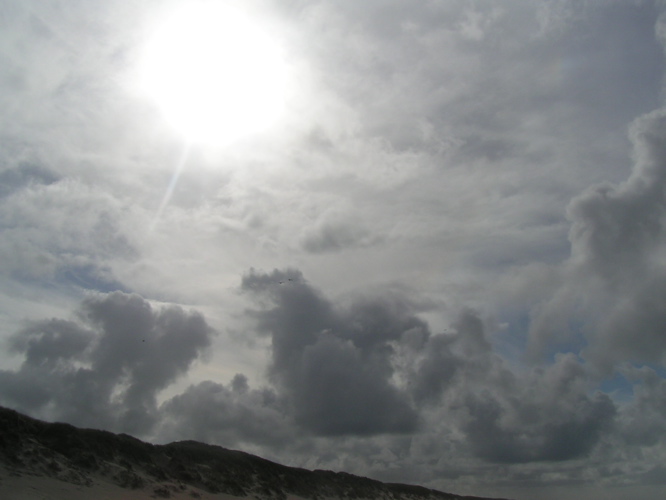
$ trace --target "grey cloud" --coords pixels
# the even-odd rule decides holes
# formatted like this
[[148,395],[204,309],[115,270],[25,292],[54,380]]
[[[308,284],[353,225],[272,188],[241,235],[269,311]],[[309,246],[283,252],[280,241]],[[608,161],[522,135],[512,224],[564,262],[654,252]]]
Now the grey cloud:
[[[337,78],[338,90],[363,109],[362,118],[371,132],[388,140],[396,147],[424,147],[424,140],[410,140],[424,123],[434,127],[439,138],[452,134],[446,123],[464,136],[484,132],[483,136],[492,140],[508,130],[516,130],[527,116],[552,108],[574,120],[589,123],[592,117],[610,120],[619,128],[635,115],[637,105],[644,112],[656,106],[663,56],[651,33],[655,16],[654,7],[648,4],[634,5],[605,4],[594,10],[564,2],[554,6],[505,3],[499,9],[496,4],[470,5],[466,1],[407,6],[399,2],[353,5],[335,2],[335,6],[323,2],[307,10],[311,24],[319,22],[328,29],[320,29],[319,38],[336,36],[336,49],[318,55],[325,59],[331,72],[345,75],[363,69],[364,81]],[[574,34],[554,45],[552,37],[573,26],[585,34],[583,38]],[[627,84],[638,81],[642,87],[628,98]],[[330,19],[335,19],[346,28],[338,32]],[[571,109],[566,98],[583,105]],[[487,156],[488,148],[481,148],[480,156]],[[563,131],[548,129],[561,137]],[[564,25],[558,18],[568,18]],[[566,12],[552,15],[558,9]],[[639,49],[642,57],[634,57]],[[490,147],[494,155],[498,148]]]
[[666,467],[662,466],[657,466],[646,472],[640,475],[640,481],[646,484],[651,484],[662,485],[666,486]]
[[36,164],[28,163],[23,163],[15,167],[5,170],[0,173],[0,198],[9,195],[17,190],[27,187],[34,184],[50,185],[58,180],[58,176],[48,169]]
[[467,309],[461,313],[456,321],[452,325],[458,333],[463,349],[463,355],[469,357],[476,353],[484,353],[490,351],[490,345],[485,335],[485,329],[482,321],[477,314],[473,310]]
[[642,447],[649,447],[657,445],[664,441],[666,434],[666,381],[653,369],[646,367],[636,368],[631,365],[624,365],[619,369],[624,376],[633,383],[632,389],[634,396],[631,402],[623,407],[619,415],[618,430],[618,437],[621,443],[619,446],[623,448],[627,445]]
[[367,246],[372,244],[377,238],[373,238],[370,231],[357,222],[332,219],[333,220],[324,220],[313,228],[306,231],[302,238],[302,245],[305,250],[312,253],[321,253],[341,251],[350,248]]
[[493,162],[500,161],[511,157],[515,154],[516,146],[515,142],[508,139],[500,138],[489,138],[482,136],[472,136],[461,138],[463,144],[455,153],[461,156],[474,159],[483,158]]
[[495,463],[514,463],[564,461],[586,456],[594,451],[598,444],[609,434],[616,417],[616,406],[605,393],[589,394],[587,383],[589,374],[574,354],[558,355],[552,365],[522,373],[517,372],[495,353],[487,337],[486,328],[478,313],[470,309],[462,311],[452,326],[453,332],[429,337],[411,378],[415,397],[427,403],[438,402],[435,413],[440,418],[447,417],[466,437],[471,453],[482,460]]
[[417,363],[416,368],[410,380],[410,391],[418,402],[426,401],[433,402],[438,402],[443,392],[449,385],[456,374],[461,364],[461,360],[451,352],[451,347],[455,339],[450,336],[440,335],[431,336],[423,350],[426,354]]
[[67,361],[81,355],[92,341],[93,333],[74,322],[56,319],[51,319],[31,326],[19,332],[9,340],[10,350],[14,353],[20,353],[25,355],[25,363],[36,367],[46,365],[56,367],[59,361]]
[[502,463],[516,463],[538,461],[564,461],[585,456],[590,453],[613,423],[616,413],[616,407],[609,397],[602,393],[589,396],[581,384],[584,374],[580,366],[571,355],[563,356],[551,367],[546,370],[533,372],[526,383],[514,379],[510,386],[492,391],[488,388],[479,392],[470,392],[463,396],[463,405],[468,415],[463,421],[463,428],[476,455],[488,461]]
[[[0,393],[3,402],[29,412],[82,425],[102,427],[120,431],[142,433],[148,431],[156,419],[156,394],[184,374],[209,344],[212,331],[201,314],[188,312],[179,307],[171,306],[156,309],[140,296],[115,292],[88,298],[82,304],[76,321],[50,320],[35,323],[14,335],[11,341],[12,350],[25,356],[24,362],[17,371],[2,371]],[[22,394],[21,389],[27,387],[31,389]]]
[[666,177],[666,111],[659,110],[637,119],[632,126],[630,135],[634,146],[634,156],[636,163],[628,180],[617,187],[610,185],[595,186],[571,202],[568,211],[572,224],[570,236],[573,260],[582,262],[603,278],[610,278],[627,273],[636,273],[636,266],[649,265],[648,256],[663,236],[663,217],[666,206],[666,196],[664,188]]
[[[495,463],[549,462],[571,460],[589,455],[610,435],[616,420],[617,410],[611,399],[604,393],[589,394],[588,381],[590,375],[574,354],[558,355],[552,365],[522,373],[515,371],[495,353],[488,339],[483,321],[474,310],[463,310],[453,324],[451,332],[435,335],[416,329],[404,334],[398,349],[399,363],[407,378],[407,387],[431,425],[440,420],[446,421],[445,428],[461,431],[472,455],[484,461]],[[442,446],[461,446],[445,438],[446,431],[431,438],[442,439]]]
[[406,368],[410,393],[418,403],[439,403],[445,391],[452,388],[457,376],[485,378],[488,372],[492,370],[492,361],[488,359],[491,348],[485,336],[483,323],[476,312],[470,309],[464,309],[452,325],[453,332],[446,334],[431,335],[427,327],[420,326],[406,332],[402,340],[403,354],[406,346],[411,353],[403,363]]
[[[139,296],[119,293],[91,297],[82,304],[76,321],[52,320],[35,324],[12,337],[12,349],[26,358],[18,372],[0,371],[1,400],[25,410],[50,412],[51,418],[153,436],[156,440],[195,439],[282,456],[285,452],[299,465],[320,446],[310,440],[313,435],[329,445],[342,434],[359,448],[354,453],[370,453],[353,466],[374,468],[393,461],[406,470],[428,457],[400,442],[396,433],[414,433],[427,418],[441,420],[436,429],[427,431],[439,451],[463,446],[451,438],[452,432],[461,432],[473,456],[484,461],[506,463],[568,460],[590,454],[613,421],[616,408],[605,395],[587,395],[584,369],[573,355],[559,357],[551,368],[533,370],[527,377],[518,377],[494,354],[482,320],[473,310],[462,310],[449,333],[432,335],[427,324],[413,314],[417,306],[398,295],[362,295],[332,302],[306,282],[299,270],[248,272],[241,285],[262,306],[252,312],[260,330],[272,337],[271,387],[252,388],[243,374],[236,375],[227,385],[208,380],[191,386],[157,407],[155,395],[188,369],[210,342],[210,330],[201,316],[172,306],[157,310]],[[319,459],[316,465],[347,467],[335,453]],[[389,448],[380,440],[397,438]],[[394,376],[406,383],[394,386]]]
[[73,179],[63,179],[49,184],[30,182],[20,191],[20,195],[4,197],[0,206],[0,229],[4,232],[0,248],[2,263],[1,270],[16,279],[21,280],[40,278],[62,285],[88,288],[88,280],[76,280],[76,274],[96,275],[89,288],[105,290],[116,284],[120,289],[124,288],[114,277],[111,265],[113,261],[131,261],[137,258],[139,253],[123,223],[125,219],[118,199]]
[[599,323],[599,330],[603,336],[603,345],[593,346],[588,352],[588,356],[594,360],[604,364],[622,361],[633,361],[641,363],[663,363],[666,358],[666,333],[664,329],[666,324],[666,274],[659,274],[651,278],[646,278],[639,288],[628,295]]
[[275,270],[270,274],[263,273],[252,270],[242,280],[242,289],[256,294],[261,298],[268,298],[276,307],[255,312],[260,332],[271,334],[272,342],[273,369],[278,371],[284,366],[288,366],[293,362],[297,362],[299,355],[306,346],[315,343],[319,333],[331,327],[335,319],[332,307],[316,290],[306,284],[300,271],[294,270],[281,271]]
[[375,295],[361,295],[353,296],[337,305],[344,322],[339,328],[339,336],[352,341],[355,346],[367,354],[376,349],[384,350],[388,342],[400,340],[405,333],[415,330],[422,331],[426,336],[430,334],[428,324],[414,314],[418,309],[417,304],[412,303],[409,298],[398,294],[383,293]]
[[531,424],[527,419],[509,427],[502,423],[506,411],[490,394],[486,393],[479,397],[469,397],[466,407],[470,414],[470,421],[463,427],[477,456],[492,462],[507,463],[516,463],[538,461],[561,461],[586,456],[598,442],[602,432],[607,428],[614,415],[614,407],[608,396],[600,395],[588,401],[582,399],[579,411],[562,422],[541,418],[538,425]]
[[242,288],[271,298],[271,302],[266,308],[254,312],[260,329],[270,334],[272,339],[272,362],[270,370],[276,381],[292,401],[296,421],[317,434],[328,435],[360,434],[365,435],[415,430],[418,415],[408,402],[408,398],[390,383],[393,372],[389,358],[393,351],[388,342],[419,321],[380,301],[343,310],[327,299],[305,282],[297,271],[276,271],[270,274],[252,271],[243,278]]
[[129,292],[130,290],[122,283],[115,278],[112,270],[108,266],[95,265],[88,263],[78,265],[74,263],[61,266],[55,273],[55,280],[60,283],[64,284],[68,284],[82,289],[107,293],[117,291]]
[[161,421],[154,433],[161,442],[186,438],[218,443],[225,446],[242,446],[246,448],[257,446],[272,448],[281,448],[294,442],[297,435],[291,419],[287,414],[284,402],[270,389],[250,389],[245,376],[238,373],[228,385],[207,381],[189,387],[182,393],[168,400],[160,406]]
[[366,360],[352,342],[324,334],[317,342],[304,348],[299,368],[291,370],[288,390],[293,397],[297,412],[296,419],[303,425],[321,435],[342,435],[346,434],[367,435],[389,432],[409,432],[415,429],[417,416],[404,397],[387,380],[385,363]]
[[[253,312],[261,330],[272,335],[273,362],[269,370],[279,392],[290,405],[295,423],[320,436],[363,436],[414,431],[428,408],[462,431],[473,454],[485,461],[507,463],[569,460],[587,455],[594,449],[614,421],[617,408],[605,394],[588,395],[585,383],[587,373],[572,355],[559,357],[554,365],[546,369],[534,369],[527,378],[519,377],[494,353],[479,315],[471,310],[463,310],[452,325],[452,333],[432,335],[427,324],[415,316],[413,307],[397,299],[360,297],[338,302],[329,301],[304,281],[299,271],[276,271],[270,274],[253,271],[244,277],[243,288],[268,300],[262,309]],[[403,382],[400,389],[389,381],[396,377]]]
[[586,330],[588,345],[584,352],[587,358],[607,371],[628,355],[636,362],[661,360],[666,350],[660,325],[664,322],[659,301],[666,289],[666,275],[662,263],[662,247],[666,237],[664,224],[666,210],[666,111],[658,110],[636,119],[630,130],[630,137],[634,145],[634,164],[629,179],[618,185],[604,184],[591,187],[569,204],[571,256],[563,268],[564,283],[549,300],[536,310],[531,332],[532,347],[537,351],[550,340],[566,333],[566,328],[558,318],[574,318],[581,322],[594,317],[595,328]]

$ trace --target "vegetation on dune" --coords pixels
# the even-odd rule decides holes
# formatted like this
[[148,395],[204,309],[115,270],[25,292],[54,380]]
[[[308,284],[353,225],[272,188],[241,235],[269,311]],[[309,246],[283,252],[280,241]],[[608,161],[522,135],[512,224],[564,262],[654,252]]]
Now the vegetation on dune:
[[286,500],[288,494],[308,499],[323,500],[327,498],[401,500],[472,500],[476,497],[465,497],[411,485],[386,483],[346,473],[321,470],[312,471],[281,465],[250,454],[192,441],[184,441],[161,445],[152,445],[127,435],[92,429],[80,429],[68,424],[43,422],[21,414],[13,410],[0,407],[0,461],[13,470],[30,469],[42,474],[78,484],[93,484],[88,474],[97,473],[106,476],[123,488],[136,489],[151,487],[154,495],[167,499],[170,490],[183,489],[188,485],[213,493],[223,493],[239,497],[254,497],[261,500]]

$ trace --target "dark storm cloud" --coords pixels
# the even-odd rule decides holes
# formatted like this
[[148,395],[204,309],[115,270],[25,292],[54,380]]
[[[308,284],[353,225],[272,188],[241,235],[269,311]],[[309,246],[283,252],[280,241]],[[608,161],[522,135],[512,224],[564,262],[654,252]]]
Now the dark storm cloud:
[[4,403],[32,413],[44,413],[50,418],[60,419],[77,424],[137,433],[145,432],[153,425],[156,414],[156,394],[184,373],[210,343],[212,332],[201,315],[172,306],[156,309],[140,296],[116,292],[87,298],[81,306],[76,321],[48,320],[34,323],[11,337],[10,348],[25,357],[18,371],[0,371],[0,396]]
[[393,352],[390,342],[409,329],[424,325],[421,321],[390,302],[370,301],[343,310],[328,300],[306,282],[297,270],[280,271],[276,270],[269,274],[252,271],[243,278],[242,288],[270,301],[266,308],[253,312],[261,330],[272,336],[272,355],[271,374],[293,404],[296,421],[304,427],[320,435],[371,434],[413,431],[417,423],[417,415],[406,396],[389,382],[393,373],[390,357]]

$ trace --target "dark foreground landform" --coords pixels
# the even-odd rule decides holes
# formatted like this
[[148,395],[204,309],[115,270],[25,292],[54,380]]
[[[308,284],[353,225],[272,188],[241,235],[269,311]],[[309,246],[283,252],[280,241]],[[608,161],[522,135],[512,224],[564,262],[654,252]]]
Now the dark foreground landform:
[[[314,500],[344,499],[352,500],[482,500],[478,497],[455,495],[412,485],[386,483],[346,473],[321,470],[312,471],[281,465],[250,454],[192,441],[184,441],[161,445],[148,444],[128,435],[89,429],[80,429],[68,424],[43,422],[0,406],[0,466],[4,473],[0,478],[0,496],[8,499],[57,498],[53,484],[67,483],[75,489],[63,494],[75,498],[189,498],[209,498],[246,497],[262,500],[286,500],[295,497]],[[50,491],[40,492],[40,486]],[[41,492],[51,496],[38,496]],[[94,490],[105,485],[106,489]]]

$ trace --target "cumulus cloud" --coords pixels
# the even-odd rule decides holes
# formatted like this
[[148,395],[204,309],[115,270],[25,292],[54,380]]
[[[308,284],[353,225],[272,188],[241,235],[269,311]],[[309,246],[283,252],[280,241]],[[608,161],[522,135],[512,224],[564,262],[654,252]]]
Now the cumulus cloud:
[[653,369],[645,366],[638,368],[631,365],[623,365],[620,369],[622,374],[633,383],[634,397],[630,404],[623,407],[619,420],[619,431],[620,441],[624,441],[623,445],[644,446],[653,446],[663,442],[666,434],[666,381]]
[[[613,429],[619,428],[627,443],[644,443],[635,420],[641,411],[654,430],[664,409],[648,400],[662,389],[658,379],[644,371],[626,375],[644,379],[646,396],[621,412],[606,394],[589,390],[587,369],[574,354],[558,355],[553,365],[519,372],[497,354],[489,338],[487,324],[475,310],[463,309],[445,333],[432,334],[428,323],[418,317],[418,306],[400,293],[357,294],[333,300],[323,295],[294,268],[265,273],[251,269],[242,279],[241,287],[255,305],[249,312],[258,334],[269,337],[271,358],[266,381],[253,387],[243,373],[226,383],[210,380],[199,382],[157,405],[157,394],[186,372],[210,344],[212,332],[201,315],[173,306],[156,308],[139,296],[117,292],[92,296],[84,301],[73,320],[46,320],[32,324],[11,337],[11,350],[25,359],[19,370],[0,372],[1,402],[38,415],[154,437],[158,441],[194,439],[236,447],[277,458],[288,452],[291,462],[321,467],[341,466],[335,455],[323,451],[343,435],[347,444],[365,455],[353,466],[369,472],[389,463],[392,455],[404,473],[428,460],[432,453],[443,453],[446,464],[453,449],[479,462],[503,464],[550,463],[584,458],[613,439]],[[309,454],[322,452],[314,463]],[[407,446],[402,437],[415,442]]]
[[10,349],[25,358],[18,371],[0,371],[2,402],[21,410],[82,425],[102,427],[124,432],[143,433],[150,429],[156,419],[156,398],[159,392],[183,375],[209,345],[213,332],[201,315],[175,306],[156,308],[137,294],[114,293],[89,297],[82,304],[74,321],[54,319],[34,322],[10,338]]
[[160,406],[161,420],[154,433],[161,441],[179,440],[184,438],[219,443],[225,446],[240,447],[244,449],[281,448],[293,443],[297,438],[296,428],[285,407],[284,401],[270,388],[250,389],[246,376],[238,374],[226,385],[211,381],[205,381],[189,387],[182,393],[173,397]]
[[253,271],[243,277],[242,288],[270,301],[266,308],[254,312],[259,329],[272,337],[272,352],[271,375],[289,398],[297,421],[307,429],[321,435],[370,434],[413,431],[417,424],[417,414],[406,396],[391,383],[393,371],[389,357],[393,351],[388,342],[421,322],[416,317],[403,314],[380,302],[370,303],[342,311],[306,282],[300,272],[293,270],[281,271],[275,270],[270,274]]
[[589,455],[611,428],[616,416],[616,406],[608,396],[600,392],[590,393],[586,369],[574,354],[558,355],[553,365],[522,371],[514,369],[496,353],[487,337],[487,328],[476,312],[468,309],[463,311],[452,325],[450,333],[421,336],[415,343],[413,338],[402,345],[413,353],[403,360],[410,392],[428,418],[448,419],[449,431],[456,430],[463,433],[470,453],[484,461],[500,463],[550,462],[575,459]]
[[612,424],[616,413],[615,405],[607,395],[600,393],[589,395],[581,384],[585,379],[583,370],[571,354],[559,358],[556,364],[543,371],[535,371],[522,382],[511,376],[503,377],[511,383],[498,391],[484,390],[479,393],[469,393],[464,396],[464,405],[467,415],[464,420],[463,428],[475,453],[480,457],[491,462],[510,463],[541,461],[562,461],[587,456]]
[[616,415],[616,407],[607,395],[600,393],[589,394],[586,371],[574,355],[562,355],[548,368],[538,368],[519,376],[492,349],[483,320],[472,310],[464,310],[452,324],[450,333],[434,334],[407,303],[383,297],[357,298],[348,303],[326,299],[305,281],[296,270],[276,271],[269,274],[252,271],[243,278],[243,288],[266,300],[263,308],[253,311],[260,329],[272,337],[271,377],[293,407],[295,422],[307,429],[322,436],[414,432],[434,409],[439,418],[449,418],[450,427],[464,433],[471,453],[481,459],[492,462],[512,463],[568,460],[588,455],[610,427]]
[[565,277],[562,287],[536,311],[531,334],[533,348],[541,349],[559,336],[571,334],[570,326],[562,323],[561,318],[575,318],[578,323],[593,320],[597,326],[580,332],[589,343],[585,351],[587,357],[605,370],[611,370],[617,362],[630,359],[636,362],[662,362],[666,351],[662,327],[664,318],[661,304],[666,288],[666,271],[663,248],[666,237],[664,225],[666,210],[666,111],[659,110],[638,118],[631,127],[630,136],[634,146],[634,166],[628,179],[619,185],[605,184],[593,186],[574,199],[569,205],[571,257],[562,269]]
[[628,180],[618,186],[606,184],[592,187],[571,202],[568,213],[572,223],[570,237],[572,244],[572,258],[605,279],[634,277],[638,269],[642,275],[651,264],[650,257],[656,247],[664,238],[664,225],[663,218],[666,207],[666,192],[664,188],[666,181],[666,111],[660,110],[638,118],[631,127],[630,137],[634,146],[634,166]]

